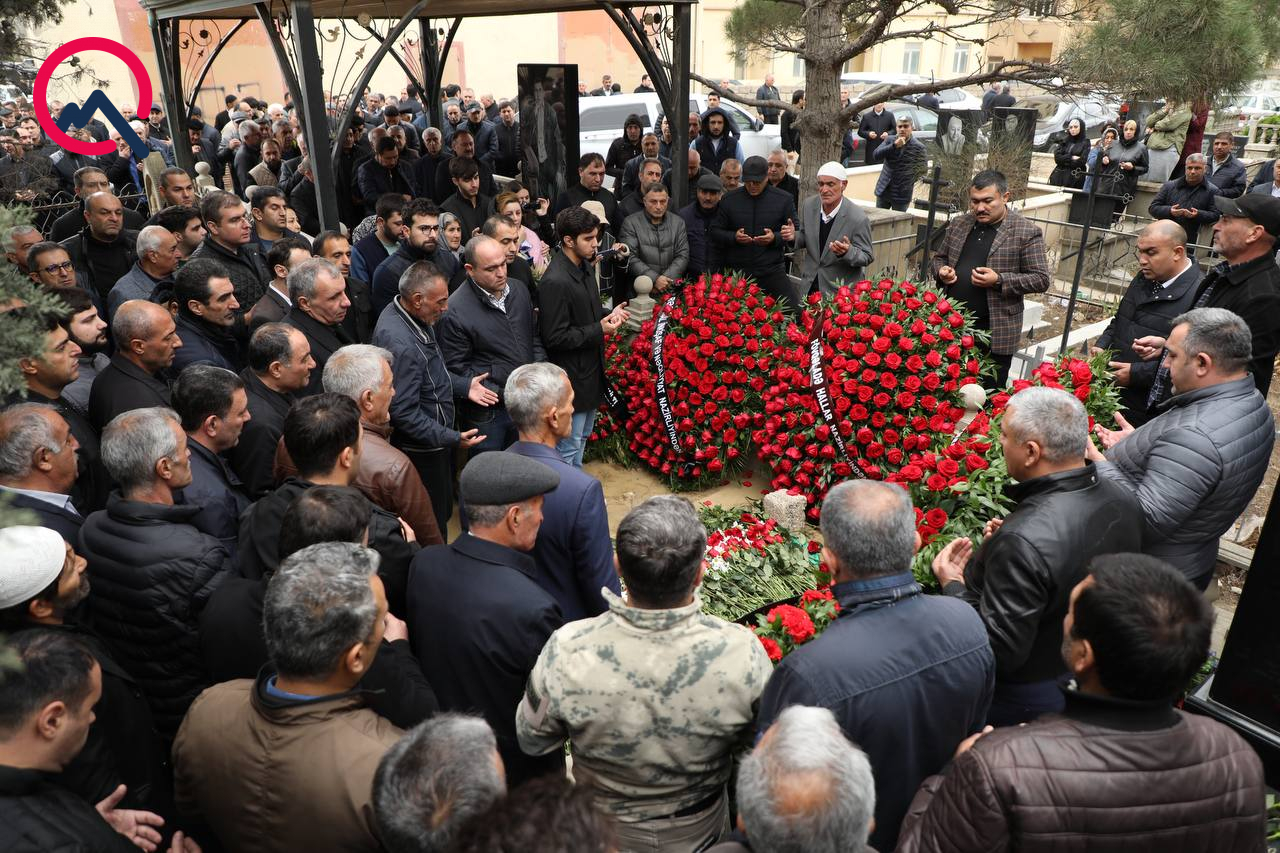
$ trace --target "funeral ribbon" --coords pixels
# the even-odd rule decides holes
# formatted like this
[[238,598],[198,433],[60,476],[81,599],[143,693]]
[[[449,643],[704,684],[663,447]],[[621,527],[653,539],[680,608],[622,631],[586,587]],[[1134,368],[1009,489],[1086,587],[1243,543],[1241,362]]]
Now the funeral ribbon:
[[668,326],[670,312],[674,307],[676,299],[674,294],[664,302],[659,311],[655,324],[652,343],[652,360],[655,368],[656,384],[655,390],[657,403],[671,445],[679,457],[684,455],[676,428],[667,388],[663,358],[664,344]]
[[825,307],[815,320],[808,345],[809,359],[808,370],[811,386],[822,418],[830,430],[832,440],[843,457],[851,463],[851,467],[855,475],[860,478],[865,478],[865,473],[852,457],[842,437],[830,395],[828,380],[822,363],[823,345],[822,331],[830,312]]

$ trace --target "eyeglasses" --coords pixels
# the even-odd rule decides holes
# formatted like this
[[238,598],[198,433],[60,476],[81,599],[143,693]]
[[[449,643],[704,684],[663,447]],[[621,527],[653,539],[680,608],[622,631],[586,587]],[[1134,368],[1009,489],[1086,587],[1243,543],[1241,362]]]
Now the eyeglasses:
[[73,264],[70,260],[56,264],[50,264],[43,267],[43,271],[50,274],[54,274],[63,270],[69,270],[73,268]]
[[439,225],[424,225],[420,226],[415,226],[415,230],[423,230],[428,233],[437,232],[440,230]]

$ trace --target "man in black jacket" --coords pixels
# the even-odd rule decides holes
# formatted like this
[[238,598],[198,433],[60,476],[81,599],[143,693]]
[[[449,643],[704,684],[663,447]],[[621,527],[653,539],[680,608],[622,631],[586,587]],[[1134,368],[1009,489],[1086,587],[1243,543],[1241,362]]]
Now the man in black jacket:
[[123,229],[123,206],[119,199],[108,192],[97,192],[85,200],[85,226],[80,232],[62,241],[77,271],[84,275],[87,286],[105,302],[107,295],[116,282],[127,274],[137,259],[135,244],[139,233]]
[[234,559],[236,555],[239,517],[250,504],[238,477],[229,466],[223,454],[238,444],[244,425],[250,419],[244,382],[232,371],[206,364],[195,364],[184,370],[175,383],[172,396],[175,410],[187,435],[192,479],[177,498],[179,503],[200,507],[200,512],[190,521],[194,526],[219,540]]
[[211,683],[200,659],[196,619],[211,593],[233,568],[233,560],[220,542],[190,524],[201,508],[176,504],[175,493],[191,483],[188,439],[172,409],[156,407],[129,412],[112,421],[103,433],[103,460],[121,490],[112,494],[106,509],[89,515],[82,528],[80,542],[93,582],[90,601],[96,627],[143,689],[162,735],[171,739],[193,699]]
[[311,372],[315,365],[307,338],[298,329],[283,323],[268,323],[258,328],[251,336],[248,348],[248,366],[240,375],[245,384],[250,419],[243,429],[238,443],[227,452],[228,463],[238,476],[251,500],[257,500],[274,489],[273,464],[286,416],[297,397],[308,385]]
[[173,318],[166,309],[153,303],[131,300],[121,305],[112,321],[112,334],[117,348],[110,364],[96,377],[90,393],[88,414],[95,430],[100,431],[117,415],[134,409],[169,405],[169,386],[159,375],[173,363],[176,350],[182,346]]
[[664,175],[671,167],[671,159],[660,155],[660,144],[658,136],[653,133],[646,133],[641,138],[640,147],[641,153],[626,162],[620,184],[614,183],[619,190],[615,195],[619,199],[625,198],[629,194],[637,191],[644,183],[638,179],[638,174],[641,166],[647,159],[657,159],[661,166],[661,170]]
[[511,786],[546,773],[563,770],[563,753],[557,750],[547,757],[534,758],[523,753],[516,736],[514,707],[521,701],[527,678],[549,636],[564,622],[558,604],[535,580],[538,568],[528,553],[534,546],[540,525],[543,495],[559,486],[560,474],[540,462],[512,453],[485,453],[474,458],[462,472],[459,485],[470,532],[451,543],[424,549],[412,564],[407,617],[411,642],[444,710],[482,713],[494,731]]
[[604,208],[606,219],[610,222],[617,222],[617,204],[616,197],[610,190],[603,188],[603,181],[606,173],[604,158],[594,152],[582,155],[578,165],[579,183],[567,188],[557,197],[553,213],[557,215],[563,210],[573,207],[578,207],[585,201],[592,200],[600,202]]
[[[253,505],[241,518],[239,538],[239,569],[242,576],[256,579],[268,576],[278,568],[282,559],[280,535],[282,521],[290,505],[300,494],[317,485],[352,486],[358,470],[362,429],[357,405],[349,398],[337,394],[321,393],[299,401],[286,416],[282,436],[284,445],[299,474],[284,481],[280,487]],[[398,518],[372,504],[372,516],[369,525],[369,546],[382,556],[378,572],[384,583],[389,607],[393,613],[403,614],[409,561],[418,548],[415,542],[407,541]]]
[[359,343],[369,343],[377,316],[373,307],[371,283],[351,276],[352,260],[352,248],[349,239],[338,231],[329,230],[319,233],[313,240],[311,249],[314,256],[329,260],[338,266],[346,284],[346,290],[351,306],[343,322],[349,336]]
[[307,338],[316,367],[313,371],[305,393],[314,395],[322,390],[321,378],[324,366],[330,355],[342,346],[355,342],[342,324],[352,304],[346,294],[346,284],[339,269],[333,262],[320,258],[312,258],[291,269],[288,277],[289,297],[294,305],[283,321],[301,331]]
[[8,499],[8,505],[34,513],[40,526],[56,531],[68,544],[77,545],[83,518],[70,497],[76,482],[78,444],[66,420],[50,405],[24,402],[0,411],[0,492]]
[[439,214],[434,204],[429,199],[417,198],[403,207],[403,227],[406,235],[400,239],[398,248],[372,272],[372,307],[375,318],[380,317],[397,294],[400,277],[409,266],[416,262],[433,260],[440,246],[438,221]]
[[79,475],[70,496],[82,516],[104,506],[110,489],[110,479],[101,463],[99,433],[83,409],[66,398],[65,390],[79,375],[79,348],[58,318],[49,315],[43,319],[45,332],[43,353],[35,357],[19,359],[18,366],[26,383],[25,393],[13,394],[9,402],[31,402],[52,406],[67,423],[79,446]]
[[[1256,193],[1248,193],[1237,199],[1217,198],[1215,204],[1221,216],[1213,229],[1213,247],[1225,259],[1208,272],[1198,285],[1192,307],[1224,308],[1240,316],[1248,325],[1253,337],[1253,355],[1249,367],[1259,391],[1266,397],[1274,371],[1274,359],[1280,348],[1280,269],[1274,259],[1280,234],[1280,199]],[[1152,335],[1134,341],[1134,349],[1146,360],[1156,359],[1163,351],[1164,337]],[[1169,397],[1168,371],[1160,367],[1148,403],[1153,407]]]
[[480,178],[478,162],[468,157],[454,157],[449,164],[450,176],[456,191],[440,205],[440,211],[453,213],[461,223],[464,242],[472,238],[479,230],[485,221],[493,212],[493,198],[480,192]]
[[615,182],[620,184],[627,162],[642,153],[640,142],[644,127],[644,123],[638,114],[633,113],[626,118],[622,129],[624,133],[612,142],[608,150],[605,162],[606,174],[614,178]]
[[795,297],[791,283],[783,267],[784,244],[780,234],[783,225],[796,218],[795,206],[789,194],[769,185],[767,179],[768,167],[764,157],[752,156],[743,165],[743,188],[727,194],[722,198],[711,233],[720,267],[741,271],[754,278],[763,290],[778,299],[785,299],[794,306]]
[[272,276],[256,246],[251,245],[252,231],[243,203],[236,195],[223,191],[216,191],[202,198],[200,209],[208,234],[198,249],[191,255],[191,259],[206,258],[217,261],[224,267],[233,284],[236,301],[243,306],[252,306],[261,298]]
[[1186,256],[1185,231],[1175,222],[1162,220],[1149,224],[1139,235],[1137,241],[1140,270],[1127,289],[1113,318],[1092,349],[1094,353],[1111,349],[1114,357],[1109,366],[1114,372],[1124,410],[1123,415],[1134,427],[1140,426],[1151,419],[1147,401],[1159,366],[1157,361],[1142,361],[1131,346],[1136,339],[1150,335],[1165,337],[1172,331],[1172,320],[1191,308],[1201,275],[1199,266]]
[[596,260],[599,222],[594,214],[576,205],[561,211],[556,218],[556,233],[560,240],[560,251],[554,255],[539,284],[539,332],[549,360],[567,372],[574,391],[573,432],[557,447],[566,462],[580,469],[586,444],[592,430],[597,409],[604,398],[605,372],[604,359],[605,337],[617,332],[628,317],[624,302],[609,312],[604,311],[591,266]]
[[1171,220],[1179,223],[1186,232],[1186,249],[1189,256],[1194,257],[1198,233],[1201,225],[1216,222],[1220,215],[1214,205],[1214,198],[1221,194],[1221,190],[1206,178],[1206,157],[1202,154],[1194,153],[1186,157],[1184,175],[1164,183],[1149,206],[1149,214],[1156,220]]
[[[272,571],[257,579],[230,577],[212,595],[200,618],[200,639],[205,662],[215,682],[255,677],[269,659],[262,625],[263,599]],[[371,709],[397,726],[408,729],[434,713],[439,705],[409,645],[406,625],[395,616],[389,615],[386,633],[371,667],[360,683]],[[318,485],[301,492],[287,507],[279,527],[280,561],[310,545],[326,542],[362,543],[369,532],[372,504],[352,487]]]
[[[122,783],[127,789],[122,804],[129,809],[145,808],[166,814],[169,810],[166,763],[149,708],[135,680],[116,661],[100,638],[86,625],[77,623],[73,615],[91,591],[86,562],[69,543],[49,537],[50,531],[27,527],[10,527],[0,535],[0,573],[6,593],[0,603],[0,630],[11,636],[20,631],[42,627],[53,634],[76,639],[87,647],[101,668],[102,692],[84,747],[56,777],[56,781],[92,804],[112,796]],[[9,576],[20,567],[36,570],[24,576]]]
[[414,175],[420,194],[430,197],[434,200],[436,193],[436,176],[441,165],[449,160],[453,155],[451,151],[445,149],[440,129],[429,127],[422,133],[423,145],[423,154],[413,163]]
[[[483,235],[472,238],[466,245],[465,260],[466,280],[450,299],[450,308],[438,325],[440,346],[450,373],[470,381],[476,377],[500,398],[508,376],[519,366],[545,359],[528,290],[521,282],[509,283],[505,248],[496,240]],[[516,440],[517,432],[500,400],[491,406],[477,406],[464,402],[461,414],[463,429],[475,427],[486,436],[486,440],[472,449],[472,454],[504,449]]]
[[767,177],[769,185],[786,192],[791,195],[794,204],[798,209],[799,201],[799,182],[796,177],[788,173],[788,166],[786,154],[782,149],[775,149],[767,156]]
[[701,274],[717,271],[715,247],[711,237],[711,231],[723,194],[723,182],[717,176],[707,175],[699,178],[696,184],[696,199],[678,211],[678,215],[684,220],[689,247],[689,263],[685,274],[686,280],[695,281]]
[[1007,517],[990,522],[977,552],[967,538],[954,539],[934,558],[933,569],[945,594],[959,597],[974,606],[985,623],[997,666],[995,691],[987,721],[995,726],[1016,725],[1062,709],[1063,699],[1056,680],[1065,673],[1061,654],[1063,623],[1072,589],[1085,577],[1088,563],[1096,555],[1141,550],[1142,509],[1132,492],[1098,475],[1093,463],[1085,460],[1085,447],[1089,441],[1087,416],[1081,403],[1061,389],[1029,388],[1013,396],[1004,415],[1000,439],[1009,474],[1017,482],[1005,489],[1017,504]]
[[[476,140],[470,130],[463,126],[457,129],[448,143],[452,151],[452,157],[441,159],[436,168],[433,187],[422,187],[423,194],[428,194],[437,204],[441,204],[455,189],[449,167],[451,158],[463,157],[475,159],[477,148]],[[497,186],[493,176],[493,170],[483,162],[477,161],[480,178],[479,193],[493,197],[497,195]]]
[[[95,166],[85,166],[74,172],[75,191],[78,203],[75,207],[55,220],[49,231],[49,240],[60,242],[76,234],[85,226],[84,201],[97,192],[111,192],[111,185],[105,171]],[[145,218],[135,210],[123,208],[124,229],[138,231],[145,225]]]
[[876,103],[871,111],[863,113],[858,119],[857,135],[866,141],[864,153],[864,165],[874,165],[873,155],[875,150],[885,141],[893,137],[896,132],[896,121],[893,113],[885,108],[885,103]]
[[241,123],[238,128],[239,139],[241,144],[233,157],[233,168],[238,192],[242,193],[256,182],[249,172],[262,161],[260,147],[263,137],[262,128],[256,122],[249,120]]
[[[4,825],[10,853],[73,849],[100,851],[104,853],[136,853],[135,839],[154,846],[162,840],[158,828],[164,821],[156,814],[118,808],[118,791],[95,806],[60,784],[54,775],[68,766],[86,742],[104,687],[102,670],[90,649],[78,639],[62,631],[41,629],[21,632],[6,643],[21,664],[6,676],[6,697],[15,709],[14,718],[0,737],[0,820]],[[177,832],[168,853],[197,853],[199,848]]]
[[485,116],[483,107],[477,102],[472,102],[467,105],[466,122],[458,127],[467,129],[473,135],[476,152],[475,159],[486,166],[492,171],[498,151],[498,144],[495,126]]
[[374,157],[358,166],[356,179],[360,194],[366,207],[374,207],[381,196],[388,193],[397,193],[408,198],[416,196],[418,191],[410,163],[401,159],[396,141],[388,136],[378,141]]
[[233,330],[240,305],[236,300],[233,285],[221,264],[206,258],[190,260],[179,270],[174,282],[174,298],[178,305],[176,324],[183,346],[175,352],[172,373],[180,373],[191,364],[210,364],[235,372],[244,365],[239,343]]
[[495,172],[500,175],[514,177],[519,170],[521,156],[519,135],[521,130],[515,121],[515,107],[510,101],[502,101],[498,108],[498,119],[495,123],[495,132],[497,139],[497,154],[493,166]]

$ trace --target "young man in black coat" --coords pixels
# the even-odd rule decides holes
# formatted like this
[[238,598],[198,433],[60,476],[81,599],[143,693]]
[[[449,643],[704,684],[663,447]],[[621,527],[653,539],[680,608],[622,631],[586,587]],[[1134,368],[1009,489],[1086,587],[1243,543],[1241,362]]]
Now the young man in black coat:
[[883,141],[893,138],[896,132],[896,124],[894,114],[885,108],[885,103],[876,103],[871,111],[865,112],[860,116],[857,129],[857,135],[865,140],[864,161],[865,165],[874,165],[873,154]]
[[727,269],[741,270],[754,278],[763,290],[777,298],[794,302],[795,294],[784,268],[784,245],[781,235],[782,227],[796,218],[795,206],[789,193],[769,185],[767,178],[768,166],[764,157],[752,156],[743,165],[743,187],[725,195],[721,200],[711,233],[720,265]]
[[556,218],[556,233],[560,240],[559,252],[554,255],[539,283],[539,331],[549,361],[558,365],[568,374],[575,393],[573,431],[558,447],[565,462],[580,468],[597,410],[604,396],[605,375],[604,356],[605,337],[616,333],[628,316],[623,303],[607,313],[601,304],[599,291],[591,267],[597,260],[599,220],[591,213],[577,205],[561,211]]

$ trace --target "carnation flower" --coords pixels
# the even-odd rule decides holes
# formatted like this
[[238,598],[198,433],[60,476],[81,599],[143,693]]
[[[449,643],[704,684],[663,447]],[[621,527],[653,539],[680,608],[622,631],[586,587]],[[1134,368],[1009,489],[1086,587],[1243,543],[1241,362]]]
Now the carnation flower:
[[813,637],[815,632],[813,620],[806,611],[799,607],[791,605],[780,605],[769,611],[766,615],[766,620],[770,623],[777,621],[793,642],[797,644],[803,643]]

